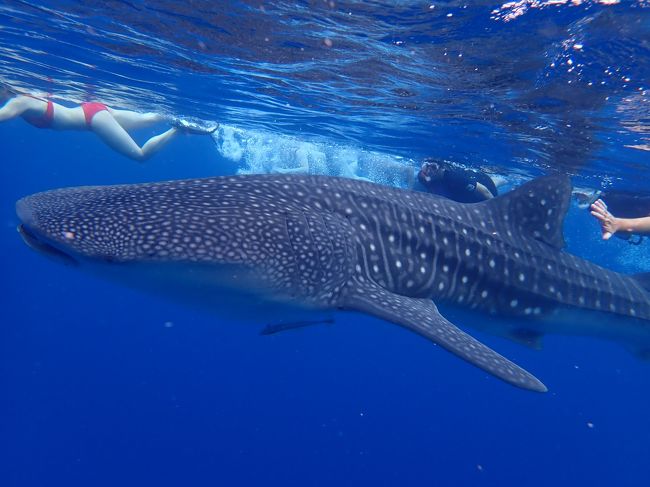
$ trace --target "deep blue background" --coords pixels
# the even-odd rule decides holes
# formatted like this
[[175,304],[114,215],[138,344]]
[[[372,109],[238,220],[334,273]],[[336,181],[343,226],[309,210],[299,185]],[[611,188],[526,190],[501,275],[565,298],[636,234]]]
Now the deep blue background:
[[[175,486],[185,485],[376,486],[643,486],[650,476],[650,367],[616,344],[578,337],[547,336],[540,352],[458,325],[542,379],[551,391],[541,395],[512,388],[401,328],[362,316],[338,316],[335,324],[260,337],[260,328],[229,324],[218,317],[110,283],[47,260],[24,245],[16,231],[15,200],[29,193],[62,186],[151,181],[232,173],[238,168],[220,157],[210,137],[179,137],[146,164],[137,164],[110,151],[90,133],[60,133],[32,128],[20,120],[0,124],[0,487]],[[183,2],[61,2],[7,2],[0,6],[0,78],[75,100],[99,98],[116,106],[153,109],[218,120],[228,124],[413,157],[430,154],[495,169],[513,177],[559,168],[594,186],[616,186],[647,191],[647,152],[624,146],[647,141],[647,97],[642,85],[648,78],[648,11],[627,4],[606,9],[594,5],[534,10],[511,24],[491,20],[489,1],[467,10],[455,2],[417,3],[338,2],[335,7],[313,3],[195,2],[182,13]],[[601,242],[597,226],[588,214],[572,207],[565,229],[570,251],[605,266],[628,272],[650,271],[647,243],[635,248],[619,241]],[[333,48],[323,48],[325,35],[334,40]],[[156,130],[138,133],[141,142]],[[571,46],[584,42],[584,52]]]

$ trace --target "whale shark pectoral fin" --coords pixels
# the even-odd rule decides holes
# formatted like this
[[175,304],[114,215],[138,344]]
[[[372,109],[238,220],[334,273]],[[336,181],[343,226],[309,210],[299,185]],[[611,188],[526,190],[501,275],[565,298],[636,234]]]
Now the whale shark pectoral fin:
[[538,392],[546,392],[547,388],[534,376],[461,330],[442,316],[433,302],[427,299],[412,298],[392,293],[374,284],[367,283],[357,283],[357,289],[347,296],[344,308],[369,314],[402,326],[423,336],[463,359],[499,378],[517,387]]
[[324,324],[334,324],[334,318],[325,318],[327,319],[315,320],[308,320],[289,322],[285,322],[268,324],[260,331],[260,335],[269,335],[278,333],[284,331],[297,329],[315,325]]

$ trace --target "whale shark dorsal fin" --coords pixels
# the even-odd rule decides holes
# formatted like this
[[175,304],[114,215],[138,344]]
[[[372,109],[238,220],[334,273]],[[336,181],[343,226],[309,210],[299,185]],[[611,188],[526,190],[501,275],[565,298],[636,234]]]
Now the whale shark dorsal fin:
[[493,212],[496,221],[506,221],[518,235],[532,238],[545,243],[557,249],[562,249],[565,245],[563,234],[563,222],[570,203],[572,186],[568,176],[553,175],[536,178],[508,193],[487,202]]
[[511,384],[521,388],[539,392],[546,392],[547,388],[534,376],[461,330],[443,317],[438,311],[434,303],[428,299],[413,298],[392,293],[364,278],[363,282],[354,278],[349,285],[343,308],[366,313],[402,326],[423,336],[474,365]]

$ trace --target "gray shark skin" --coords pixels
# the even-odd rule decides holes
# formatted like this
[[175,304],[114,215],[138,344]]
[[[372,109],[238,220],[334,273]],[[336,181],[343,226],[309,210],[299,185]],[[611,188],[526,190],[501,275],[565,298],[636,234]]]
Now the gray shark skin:
[[434,303],[449,303],[469,309],[509,317],[523,324],[513,334],[525,340],[544,332],[543,319],[563,307],[633,318],[633,326],[647,334],[650,311],[650,296],[641,281],[599,267],[563,251],[562,223],[570,201],[570,179],[558,176],[538,178],[505,195],[480,204],[462,204],[425,194],[385,187],[366,182],[323,176],[281,175],[251,175],[116,186],[68,188],[40,193],[19,200],[16,205],[24,241],[41,252],[78,264],[92,263],[117,274],[128,269],[151,283],[166,280],[173,291],[182,289],[216,298],[225,288],[242,295],[245,303],[252,294],[270,302],[316,310],[344,310],[365,313],[398,324],[425,337],[476,366],[515,386],[543,393],[547,388],[536,378],[456,327],[440,314]]

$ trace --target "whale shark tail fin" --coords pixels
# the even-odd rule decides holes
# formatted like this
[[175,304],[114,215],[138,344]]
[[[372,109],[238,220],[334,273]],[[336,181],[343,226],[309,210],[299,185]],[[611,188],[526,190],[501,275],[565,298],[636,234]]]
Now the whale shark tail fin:
[[438,311],[434,303],[428,299],[412,298],[392,293],[369,281],[360,282],[353,279],[349,286],[349,293],[346,298],[345,309],[363,312],[402,326],[421,335],[476,366],[514,386],[538,392],[546,392],[547,388],[534,376],[461,330],[443,317]]
[[526,183],[514,190],[484,203],[489,206],[495,222],[505,222],[514,235],[530,238],[540,241],[557,249],[562,249],[565,245],[563,234],[563,222],[570,203],[572,185],[568,176],[554,175],[540,177]]

